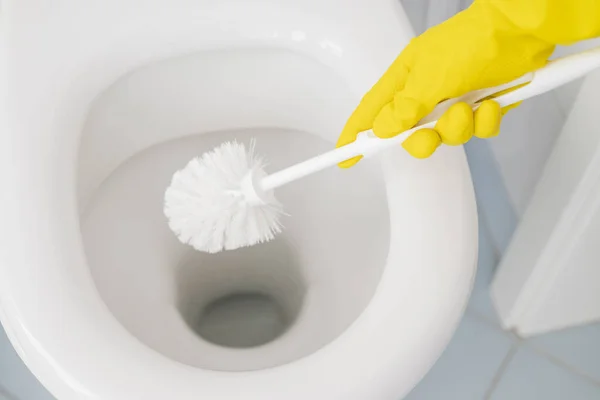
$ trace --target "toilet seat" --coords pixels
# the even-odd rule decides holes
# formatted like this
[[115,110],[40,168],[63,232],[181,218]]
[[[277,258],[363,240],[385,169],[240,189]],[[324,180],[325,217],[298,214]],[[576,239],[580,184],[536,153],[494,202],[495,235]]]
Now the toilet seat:
[[[409,391],[428,370],[446,346],[464,310],[474,277],[477,249],[477,216],[470,174],[462,148],[441,148],[427,163],[409,158],[399,147],[381,156],[390,210],[391,244],[387,264],[375,295],[360,317],[336,340],[312,354],[283,366],[249,372],[229,373],[201,370],[171,360],[142,345],[117,322],[97,293],[87,267],[80,236],[74,182],[78,138],[89,104],[99,92],[124,73],[151,61],[201,49],[262,44],[290,48],[309,55],[336,69],[359,94],[367,90],[411,37],[410,26],[399,4],[384,0],[274,1],[247,2],[175,1],[106,1],[92,5],[70,0],[62,0],[50,5],[40,0],[29,0],[7,5],[2,11],[9,17],[3,44],[9,60],[6,86],[10,102],[2,107],[2,151],[0,177],[9,196],[3,196],[0,297],[0,318],[15,349],[39,380],[59,399],[194,399],[200,397],[220,399],[396,399]],[[300,40],[297,32],[304,32],[318,40]]]

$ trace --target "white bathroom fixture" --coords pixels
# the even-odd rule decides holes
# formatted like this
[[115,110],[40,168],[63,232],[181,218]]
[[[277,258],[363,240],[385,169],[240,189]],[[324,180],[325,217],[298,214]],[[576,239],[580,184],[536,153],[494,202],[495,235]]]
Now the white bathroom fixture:
[[[462,147],[443,147],[425,162],[411,158],[399,147],[349,170],[332,169],[282,189],[277,195],[286,204],[285,233],[269,244],[215,255],[192,252],[172,235],[162,214],[162,197],[171,175],[181,163],[227,139],[256,140],[258,153],[264,154],[274,170],[333,147],[343,123],[360,99],[414,35],[399,2],[388,0],[263,0],[255,1],[161,0],[107,0],[100,2],[22,0],[3,3],[3,43],[7,68],[0,131],[2,202],[0,285],[0,319],[17,352],[43,385],[58,399],[345,399],[399,399],[411,390],[435,362],[451,338],[466,305],[475,272],[477,249],[477,213],[470,174]],[[319,199],[302,196],[307,190],[320,192]]]
[[[496,272],[491,288],[491,295],[498,313],[499,320],[505,329],[515,331],[520,337],[528,337],[600,321],[600,281],[598,236],[600,231],[600,143],[596,127],[598,123],[597,105],[599,100],[600,70],[586,77],[541,175],[528,206]],[[600,45],[600,40],[596,40],[594,45]]]

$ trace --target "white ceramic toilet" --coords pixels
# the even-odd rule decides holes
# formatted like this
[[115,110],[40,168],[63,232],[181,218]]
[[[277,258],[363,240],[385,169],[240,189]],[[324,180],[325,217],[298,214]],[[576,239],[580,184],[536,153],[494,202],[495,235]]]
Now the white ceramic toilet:
[[466,307],[477,263],[477,214],[471,178],[462,147],[442,148],[429,160],[413,160],[399,147],[347,170],[333,168],[277,190],[287,212],[284,233],[271,243],[213,255],[199,253],[176,241],[162,213],[162,196],[172,173],[192,158],[228,139],[256,140],[257,152],[268,158],[270,172],[332,148],[350,111],[413,36],[412,30],[398,0],[109,0],[86,2],[75,0],[22,0],[3,3],[4,23],[2,37],[7,70],[0,126],[1,237],[0,256],[0,319],[16,351],[44,386],[58,399],[257,399],[398,400],[408,393],[429,370],[449,341]]

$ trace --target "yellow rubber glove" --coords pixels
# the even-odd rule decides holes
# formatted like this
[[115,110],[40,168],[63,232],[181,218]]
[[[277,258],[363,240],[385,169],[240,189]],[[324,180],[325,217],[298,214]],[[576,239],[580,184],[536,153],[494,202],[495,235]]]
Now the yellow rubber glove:
[[[386,138],[394,136],[413,126],[442,100],[459,96],[473,90],[494,86],[508,82],[544,65],[557,44],[566,44],[600,35],[600,0],[476,0],[469,8],[413,39],[374,86],[364,97],[347,122],[338,140],[337,147],[353,142],[358,133],[371,128],[378,137]],[[484,138],[498,135],[502,115],[513,105],[501,110],[496,102],[487,99],[474,114],[466,103],[459,103],[450,108],[440,119],[434,129],[426,129],[416,132],[402,145],[413,157],[424,158],[430,156],[440,144],[459,145],[466,143],[473,135]],[[357,157],[339,164],[342,167],[351,167],[361,158]]]

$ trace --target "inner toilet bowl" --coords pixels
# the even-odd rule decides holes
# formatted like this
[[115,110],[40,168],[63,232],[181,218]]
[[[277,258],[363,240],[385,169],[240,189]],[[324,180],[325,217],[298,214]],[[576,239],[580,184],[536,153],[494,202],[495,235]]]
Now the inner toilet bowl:
[[474,276],[477,248],[476,210],[470,175],[462,147],[440,148],[430,160],[414,160],[398,147],[345,171],[335,167],[279,189],[276,194],[285,207],[284,232],[270,243],[212,255],[196,252],[176,240],[162,213],[163,194],[172,173],[192,158],[227,140],[256,141],[256,152],[266,157],[271,172],[332,148],[348,114],[413,35],[400,4],[386,0],[268,1],[105,1],[92,6],[64,0],[48,8],[37,0],[26,0],[6,8],[10,22],[4,44],[8,57],[8,103],[4,107],[0,177],[9,195],[4,197],[1,258],[0,319],[17,352],[46,388],[59,399],[283,399],[399,399],[409,392],[431,367],[448,342],[464,310]]

